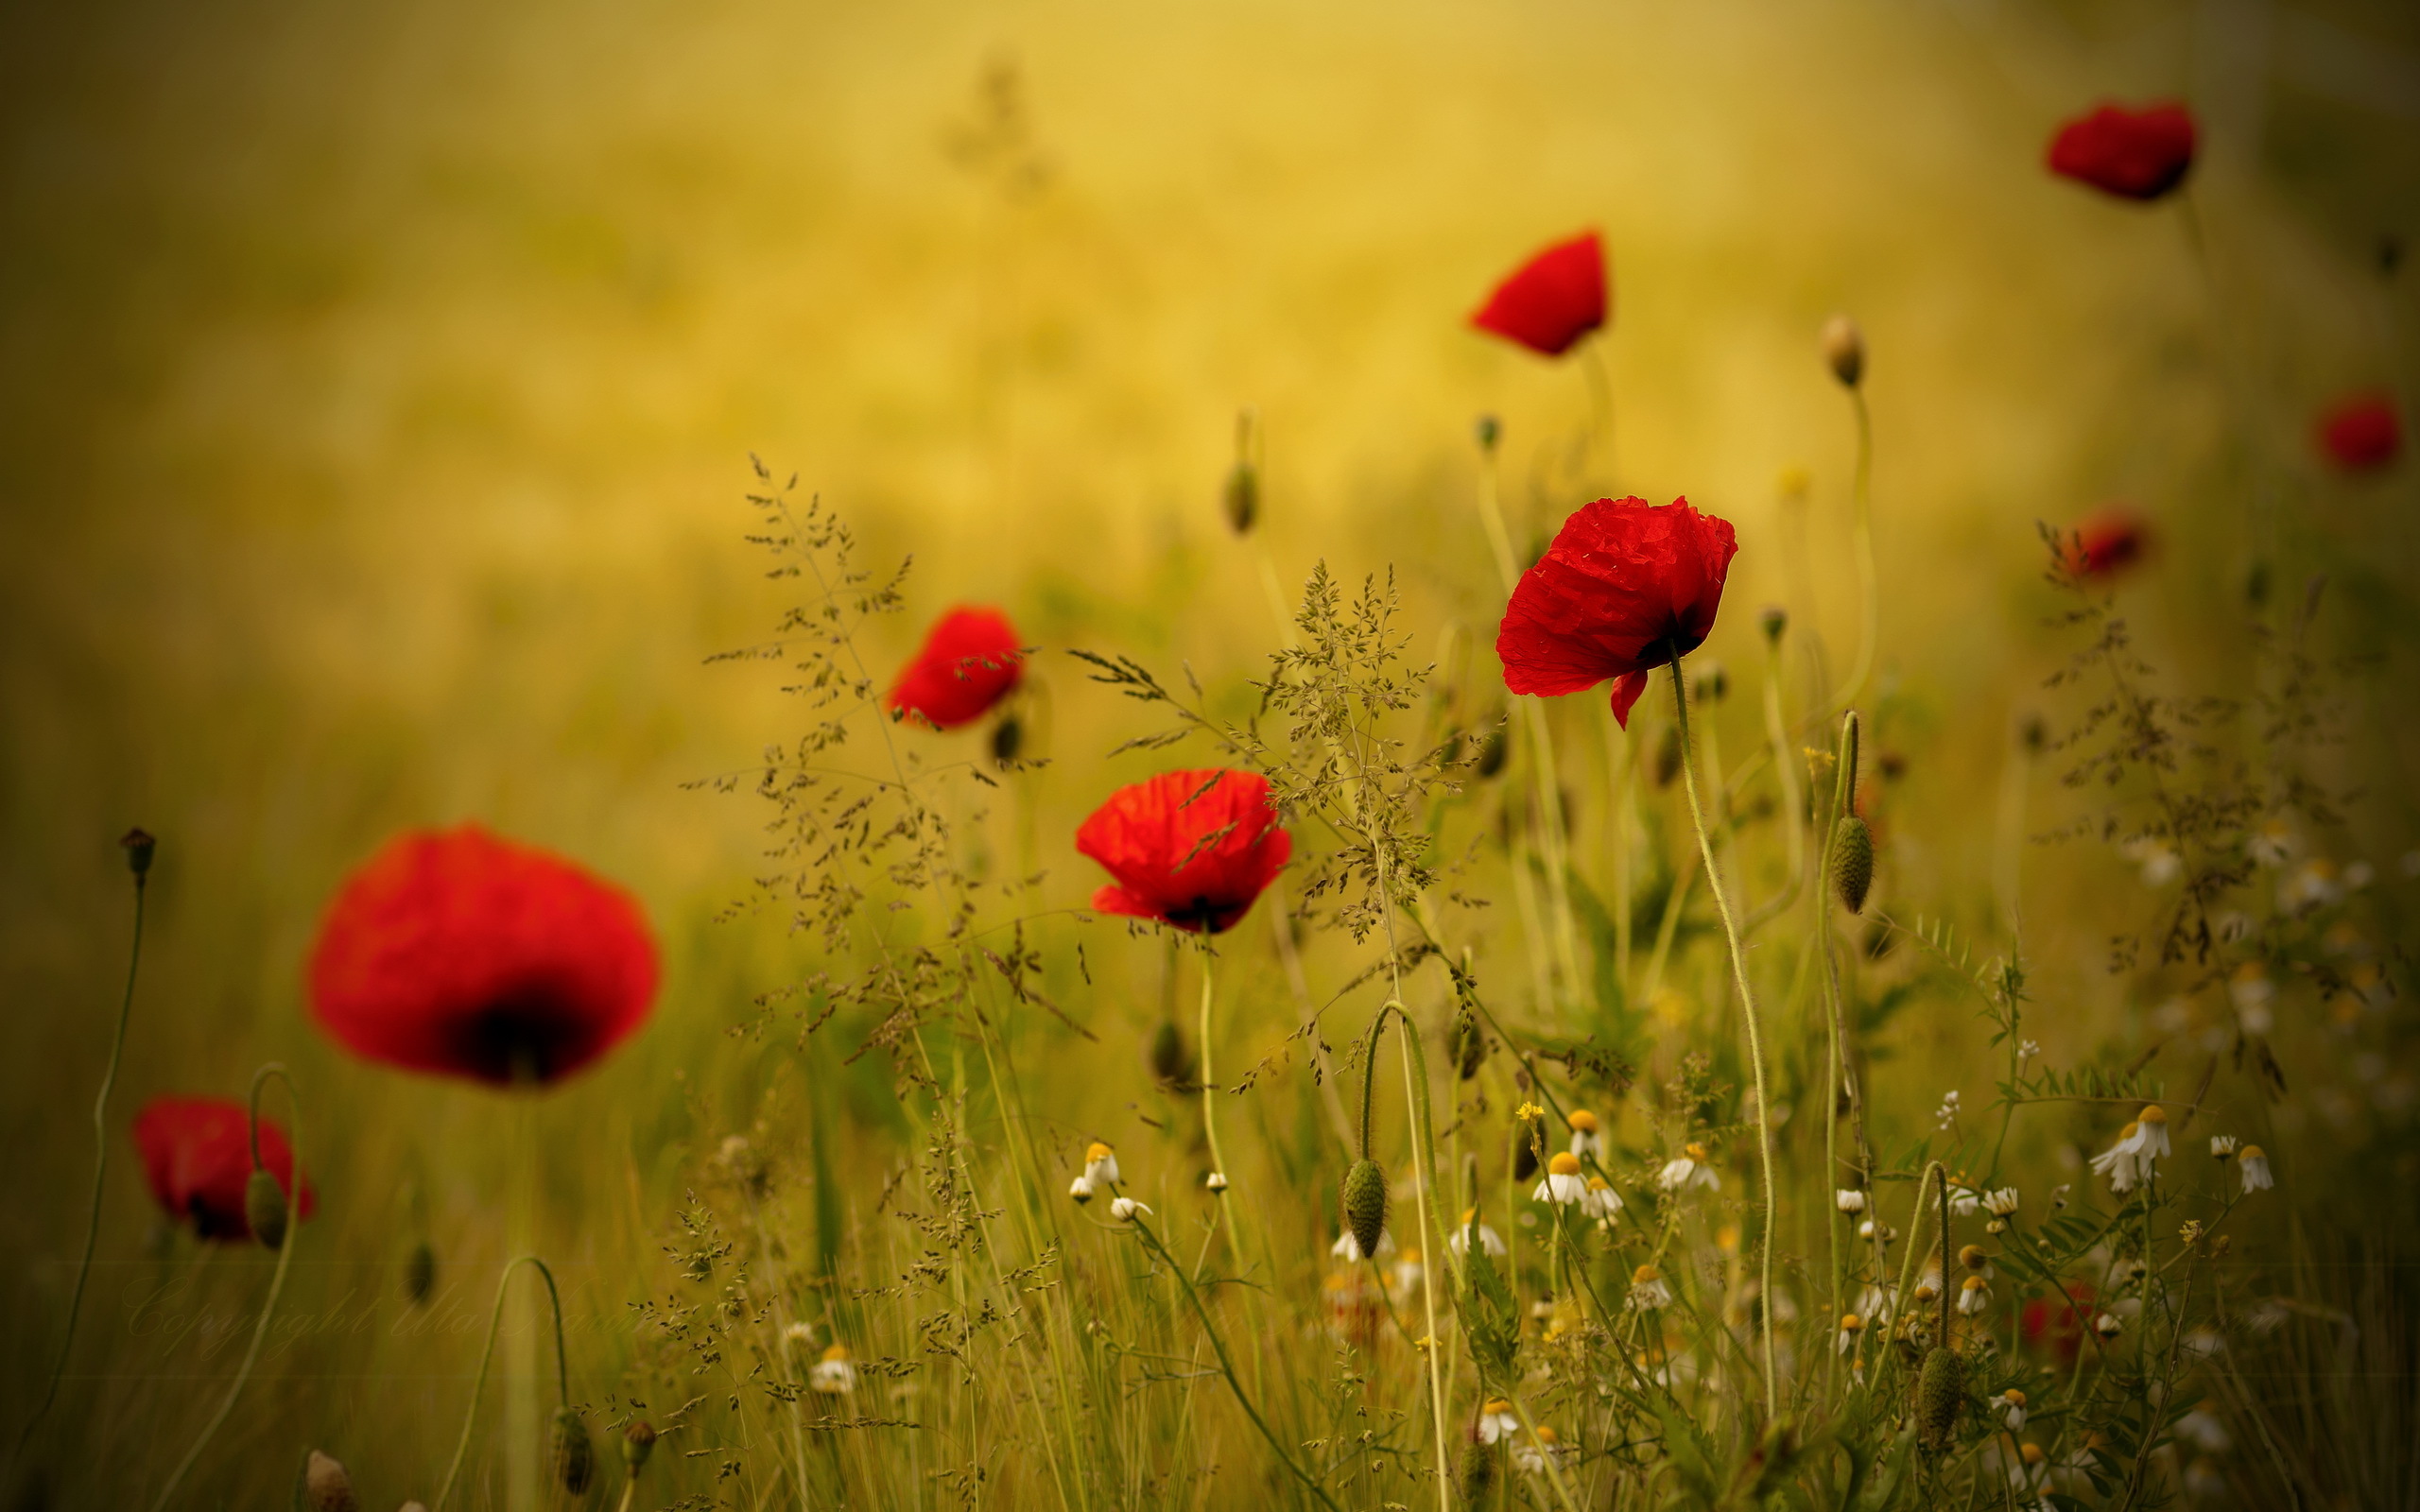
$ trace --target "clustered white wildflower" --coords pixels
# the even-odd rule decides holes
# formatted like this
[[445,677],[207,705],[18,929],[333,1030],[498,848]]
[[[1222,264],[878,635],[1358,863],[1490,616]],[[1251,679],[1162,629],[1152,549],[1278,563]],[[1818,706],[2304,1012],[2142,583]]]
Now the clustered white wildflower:
[[1693,1142],[1685,1144],[1682,1155],[1667,1162],[1660,1170],[1657,1179],[1659,1186],[1667,1192],[1684,1192],[1694,1189],[1717,1190],[1720,1186],[1720,1176],[1708,1161],[1707,1149],[1703,1143]]

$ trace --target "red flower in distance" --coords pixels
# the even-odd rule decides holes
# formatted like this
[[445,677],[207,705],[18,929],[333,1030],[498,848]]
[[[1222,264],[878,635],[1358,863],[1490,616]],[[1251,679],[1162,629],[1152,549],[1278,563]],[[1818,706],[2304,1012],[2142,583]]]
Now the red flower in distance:
[[1118,790],[1079,828],[1076,849],[1106,868],[1115,882],[1096,892],[1092,907],[1103,913],[1152,919],[1189,932],[1222,933],[1238,921],[1290,857],[1291,841],[1268,800],[1269,782],[1257,774],[1227,769],[1170,771]]
[[2394,461],[2400,452],[2402,440],[2399,420],[2391,398],[2383,393],[2367,393],[2342,400],[2323,416],[2317,430],[2318,442],[2330,460],[2342,471],[2359,473],[2378,471]]
[[1500,625],[1496,646],[1510,692],[1548,696],[1582,692],[1613,678],[1612,708],[1622,725],[1651,672],[1701,644],[1713,628],[1737,536],[1728,521],[1697,512],[1684,498],[1663,507],[1631,497],[1589,503],[1567,519],[1547,553],[1516,584]]
[[[251,1237],[244,1199],[252,1166],[247,1108],[243,1102],[224,1098],[163,1096],[147,1102],[133,1120],[132,1130],[153,1197],[175,1221],[190,1220],[199,1238],[238,1242]],[[264,1118],[259,1131],[262,1163],[291,1197],[293,1164],[291,1148],[282,1128]],[[305,1177],[299,1201],[299,1215],[308,1219],[316,1210],[316,1194]]]
[[1592,232],[1542,249],[1495,289],[1485,305],[1470,318],[1473,326],[1548,355],[1560,355],[1605,322],[1609,301],[1601,239]]
[[951,730],[979,718],[1018,684],[1022,674],[1022,652],[1016,633],[1007,618],[996,609],[959,607],[944,614],[931,628],[922,648],[902,671],[888,696],[889,706],[898,714],[915,716],[940,730]]
[[2066,1283],[2065,1299],[2036,1297],[2027,1301],[2020,1313],[2020,1331],[2027,1341],[2035,1347],[2052,1349],[2062,1360],[2072,1361],[2080,1349],[2086,1321],[2084,1313],[2092,1307],[2098,1295],[2090,1283],[2079,1280]]
[[308,966],[312,1010],[323,1028],[356,1054],[396,1066],[500,1084],[552,1081],[589,1064],[639,1026],[650,1009],[661,973],[657,952],[638,903],[620,888],[557,855],[499,838],[475,824],[449,831],[408,833],[391,841],[347,880],[329,908]]
[[2112,196],[2142,201],[2157,200],[2184,180],[2194,159],[2198,136],[2194,118],[2183,105],[2169,102],[2134,111],[2108,104],[2063,125],[2048,150],[2048,166],[2056,174],[2091,185]]
[[2078,576],[2088,578],[2109,578],[2139,563],[2151,552],[2153,535],[2147,522],[2124,509],[2114,507],[2098,511],[2077,526],[2064,548],[2067,565]]

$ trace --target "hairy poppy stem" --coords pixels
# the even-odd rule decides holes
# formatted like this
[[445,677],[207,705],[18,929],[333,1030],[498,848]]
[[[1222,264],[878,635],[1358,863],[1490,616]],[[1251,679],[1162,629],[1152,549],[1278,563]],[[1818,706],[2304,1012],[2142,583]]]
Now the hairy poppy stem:
[[1682,747],[1682,769],[1709,889],[1716,902],[1728,944],[1731,964],[1747,1027],[1757,1098],[1756,1118],[1763,1193],[1764,1215],[1759,1300],[1762,1325],[1765,1406],[1769,1421],[1778,1417],[1777,1380],[1773,1318],[1772,1257],[1775,1218],[1775,1195],[1770,1107],[1763,1043],[1738,928],[1717,866],[1690,744],[1687,711],[1688,696],[1680,653],[1669,662],[1676,701],[1676,721]]
[[[1887,1255],[1878,1211],[1870,1207],[1874,1163],[1865,1127],[1863,1099],[1849,1049],[1843,988],[1830,911],[1833,895],[1833,847],[1826,842],[1842,816],[1853,810],[1860,759],[1860,724],[1856,711],[1843,714],[1836,755],[1833,789],[1819,833],[1819,872],[1816,893],[1818,948],[1823,958],[1826,1006],[1829,1022],[1826,1094],[1826,1193],[1836,1184],[1839,1172],[1837,1131],[1840,1100],[1845,1091],[1857,1146],[1859,1190],[1869,1193],[1869,1216],[1874,1222],[1877,1285],[1883,1280]],[[1834,1206],[1828,1222],[1834,1230],[1834,1297],[1836,1314],[1841,1311],[1841,1282],[1837,1246],[1837,1226],[1846,1218]]]
[[501,1272],[483,1349],[457,1449],[432,1506],[435,1512],[442,1512],[465,1458],[476,1424],[478,1403],[492,1365],[509,1283],[514,1270],[525,1264],[533,1266],[544,1280],[552,1312],[558,1360],[559,1404],[568,1406],[567,1359],[559,1291],[549,1267],[535,1254],[524,1254],[508,1263]]
[[286,1229],[261,1314],[232,1386],[223,1401],[169,1477],[152,1506],[158,1512],[168,1505],[190,1469],[233,1410],[257,1361],[288,1273],[300,1222],[300,1205],[302,1187],[302,1137],[301,1105],[294,1084],[282,1063],[270,1062],[256,1070],[249,1095],[251,1139],[256,1163],[258,1159],[259,1097],[264,1084],[272,1076],[285,1085],[290,1107],[289,1162],[286,1183]]
[[1858,697],[1871,672],[1878,638],[1878,587],[1871,521],[1872,435],[1869,411],[1861,386],[1850,386],[1849,390],[1857,424],[1857,455],[1853,490],[1854,524],[1853,535],[1860,596],[1858,652],[1851,677],[1837,696],[1836,707],[1844,708]]
[[54,1402],[69,1360],[82,1299],[87,1287],[95,1246],[111,1142],[107,1111],[122,1056],[140,962],[145,909],[147,873],[138,869],[133,873],[134,894],[133,927],[125,988],[106,1068],[94,1107],[96,1156],[86,1235],[60,1347],[43,1400],[22,1427],[9,1461],[12,1468]]
[[1220,1148],[1215,1123],[1216,1084],[1212,1073],[1212,1015],[1214,997],[1213,953],[1206,936],[1201,943],[1201,991],[1200,1008],[1200,1047],[1205,1134],[1210,1149],[1213,1172],[1224,1176],[1227,1169]]

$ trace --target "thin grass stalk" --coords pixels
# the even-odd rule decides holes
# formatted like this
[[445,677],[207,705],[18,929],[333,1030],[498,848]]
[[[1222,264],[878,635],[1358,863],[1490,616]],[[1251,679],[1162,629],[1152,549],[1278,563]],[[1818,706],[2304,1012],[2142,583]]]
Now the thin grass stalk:
[[545,1283],[554,1319],[558,1364],[559,1398],[562,1405],[568,1405],[567,1357],[559,1292],[549,1267],[536,1254],[524,1254],[507,1263],[500,1275],[488,1330],[458,1446],[432,1505],[433,1512],[443,1512],[462,1465],[476,1426],[478,1405],[492,1365],[510,1280],[516,1269],[525,1264],[535,1267]]
[[169,1504],[197,1460],[232,1412],[258,1359],[287,1276],[300,1228],[300,1199],[303,1181],[302,1115],[293,1082],[281,1062],[263,1065],[254,1074],[248,1100],[252,1149],[257,1162],[260,1090],[272,1075],[285,1086],[290,1107],[289,1170],[286,1184],[286,1229],[279,1247],[279,1256],[258,1321],[229,1393],[172,1472],[153,1504],[153,1512],[159,1512]]
[[60,1346],[43,1399],[22,1427],[9,1458],[12,1468],[56,1400],[72,1349],[72,1346],[95,1255],[111,1143],[108,1108],[121,1061],[139,968],[144,926],[147,873],[139,869],[133,873],[134,890],[133,926],[127,978],[104,1074],[94,1107],[96,1157],[88,1212],[87,1230]]
[[1763,1350],[1765,1408],[1769,1419],[1779,1417],[1773,1329],[1772,1253],[1775,1220],[1775,1195],[1770,1106],[1763,1040],[1746,967],[1740,934],[1717,866],[1690,746],[1686,684],[1680,653],[1674,653],[1670,664],[1685,787],[1708,884],[1724,929],[1736,986],[1739,994],[1750,1043],[1757,1101],[1756,1121],[1764,1205],[1760,1290]]
[[1871,673],[1878,638],[1878,587],[1871,519],[1872,435],[1869,411],[1861,385],[1848,387],[1857,426],[1857,454],[1853,490],[1853,535],[1860,606],[1858,651],[1850,678],[1836,696],[1835,708],[1845,709],[1858,697]]

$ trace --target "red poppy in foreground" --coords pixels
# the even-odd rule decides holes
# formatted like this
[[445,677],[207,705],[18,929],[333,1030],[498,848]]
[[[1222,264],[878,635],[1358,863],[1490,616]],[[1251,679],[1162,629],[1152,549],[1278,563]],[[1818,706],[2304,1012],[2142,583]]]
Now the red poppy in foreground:
[[1737,548],[1730,523],[1697,511],[1683,498],[1661,507],[1631,497],[1589,503],[1567,519],[1544,558],[1521,576],[1504,613],[1496,644],[1508,691],[1547,696],[1582,692],[1613,679],[1612,708],[1622,725],[1651,672],[1701,644],[1713,628],[1730,562]]
[[657,953],[639,905],[628,893],[562,857],[499,838],[475,824],[449,831],[398,836],[347,880],[328,910],[308,968],[313,1013],[337,1040],[362,1056],[396,1066],[500,1084],[553,1081],[596,1059],[644,1022],[661,975]]
[[1592,232],[1543,249],[1496,287],[1484,306],[1470,318],[1474,326],[1547,355],[1559,355],[1604,323],[1607,312],[1607,283],[1600,237]]
[[[163,1097],[147,1102],[131,1124],[152,1196],[174,1220],[190,1220],[199,1238],[239,1242],[251,1237],[245,1209],[246,1188],[253,1168],[246,1105],[231,1098]],[[264,1118],[259,1131],[262,1164],[292,1197],[293,1164],[291,1148],[282,1128]],[[299,1199],[299,1215],[308,1219],[316,1210],[316,1196],[306,1177]]]
[[2391,399],[2383,393],[2369,393],[2342,400],[2323,416],[2317,434],[2321,447],[2337,467],[2348,472],[2367,472],[2384,468],[2398,456],[2402,442],[2399,420]]
[[952,609],[934,625],[921,649],[902,671],[888,696],[888,704],[897,714],[913,715],[940,730],[954,729],[979,718],[1018,684],[1022,674],[1022,649],[1012,626],[997,609],[963,607]]
[[2076,527],[2063,548],[2068,566],[2079,576],[2086,578],[2109,578],[2143,560],[2151,549],[2153,539],[2148,523],[2126,510],[2112,507],[2093,514]]
[[2108,104],[2063,125],[2048,148],[2048,165],[2054,173],[2090,185],[2113,196],[2142,201],[2155,200],[2174,189],[2185,178],[2195,157],[2197,131],[2193,115],[2181,104],[2167,102],[2135,111]]
[[1097,891],[1092,907],[1102,913],[1152,919],[1189,932],[1222,933],[1238,921],[1290,857],[1291,842],[1268,799],[1269,782],[1258,774],[1226,769],[1170,771],[1117,791],[1080,827],[1076,849],[1107,868],[1115,883]]

